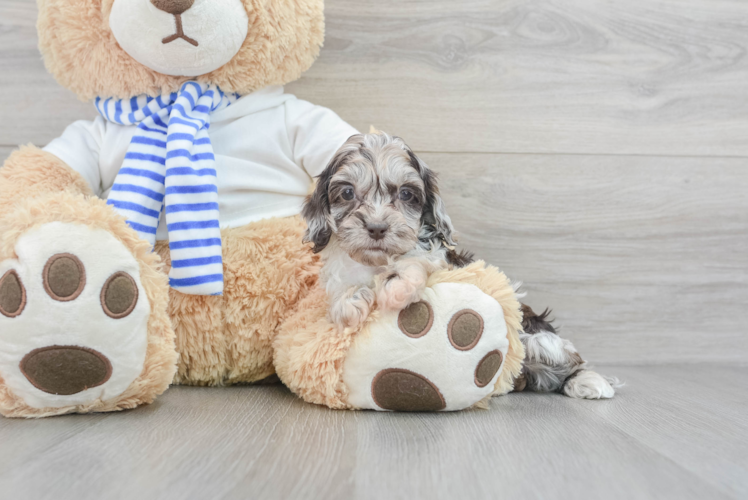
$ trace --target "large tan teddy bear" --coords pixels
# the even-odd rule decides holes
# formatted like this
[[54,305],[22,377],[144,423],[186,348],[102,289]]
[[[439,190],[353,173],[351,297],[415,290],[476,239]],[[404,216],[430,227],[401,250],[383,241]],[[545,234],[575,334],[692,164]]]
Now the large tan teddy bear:
[[[284,93],[282,85],[297,79],[315,60],[324,37],[323,0],[38,0],[40,46],[47,68],[59,82],[85,100],[93,100],[100,114],[93,122],[75,122],[42,150],[28,145],[13,153],[0,170],[0,413],[12,417],[40,417],[74,412],[115,411],[151,402],[171,384],[218,385],[258,382],[277,374],[288,387],[308,401],[336,408],[390,410],[456,410],[472,406],[492,395],[509,392],[521,369],[524,351],[518,335],[522,314],[511,284],[502,273],[481,263],[432,274],[421,303],[401,312],[373,313],[359,331],[339,330],[326,319],[327,299],[317,280],[321,262],[303,240],[305,225],[298,215],[313,179],[355,130],[331,111]],[[472,317],[459,332],[464,344],[455,345],[455,322],[467,311]]]

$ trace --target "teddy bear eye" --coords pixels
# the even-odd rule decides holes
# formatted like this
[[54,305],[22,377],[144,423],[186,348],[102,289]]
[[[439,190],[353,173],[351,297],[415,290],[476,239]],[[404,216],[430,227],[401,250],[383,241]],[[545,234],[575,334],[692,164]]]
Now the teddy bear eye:
[[399,197],[401,201],[408,202],[413,200],[414,196],[413,192],[411,190],[407,189],[401,189],[400,192]]
[[342,198],[347,201],[350,201],[354,199],[355,195],[353,188],[349,187],[343,190],[341,194]]

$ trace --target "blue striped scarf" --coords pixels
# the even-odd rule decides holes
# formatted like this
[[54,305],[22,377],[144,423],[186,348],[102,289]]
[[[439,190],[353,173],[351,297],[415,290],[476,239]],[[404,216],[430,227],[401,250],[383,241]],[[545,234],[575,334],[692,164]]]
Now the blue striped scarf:
[[157,97],[140,96],[125,100],[96,98],[96,106],[102,117],[111,122],[123,125],[137,125],[138,129],[131,141],[107,202],[126,218],[128,224],[144,239],[154,245],[161,213],[164,208],[172,265],[169,275],[171,287],[183,293],[198,295],[221,295],[223,291],[223,271],[215,158],[208,132],[210,125],[210,113],[226,107],[238,99],[238,95],[226,95],[216,87],[187,81],[179,92]]

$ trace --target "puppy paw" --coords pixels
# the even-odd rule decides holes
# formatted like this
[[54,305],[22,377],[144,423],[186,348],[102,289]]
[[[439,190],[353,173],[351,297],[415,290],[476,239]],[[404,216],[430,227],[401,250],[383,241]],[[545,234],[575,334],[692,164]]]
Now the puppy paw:
[[398,263],[390,275],[388,275],[378,288],[377,295],[377,305],[380,310],[387,311],[398,311],[419,300],[421,295],[424,291],[427,278],[427,274],[425,269],[417,263]]
[[350,328],[355,329],[361,326],[368,317],[375,303],[375,295],[373,291],[367,287],[351,288],[344,296],[333,301],[329,310],[329,319],[340,329]]
[[402,411],[448,411],[459,410],[472,406],[490,396],[502,371],[509,347],[506,324],[501,304],[472,285],[453,283],[440,283],[424,290],[418,301],[401,311],[385,312],[377,321],[370,323],[366,332],[356,336],[344,364],[343,378],[349,393],[348,402],[356,408]]
[[616,387],[623,385],[615,378],[609,379],[591,370],[584,369],[579,371],[567,380],[563,387],[563,393],[569,397],[581,399],[609,399],[614,397]]
[[128,250],[107,231],[92,229],[84,225],[55,222],[42,225],[21,236],[15,247],[17,258],[0,262],[0,382],[31,408],[58,408],[110,400],[122,394],[143,371],[148,341],[147,325],[150,313],[150,306],[141,282],[138,262]]

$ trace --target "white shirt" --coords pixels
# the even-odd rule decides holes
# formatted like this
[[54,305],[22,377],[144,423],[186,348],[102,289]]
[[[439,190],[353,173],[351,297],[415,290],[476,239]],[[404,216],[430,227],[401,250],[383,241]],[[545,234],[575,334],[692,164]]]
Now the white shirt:
[[[357,131],[329,109],[306,102],[283,92],[283,87],[273,86],[242,97],[232,105],[211,115],[209,134],[215,153],[218,184],[219,219],[222,228],[238,227],[266,218],[291,216],[300,213],[303,202],[310,189],[311,178],[321,173],[339,147]],[[137,127],[117,125],[98,117],[93,121],[78,121],[67,127],[62,136],[50,142],[43,150],[53,154],[83,176],[97,195],[106,199]],[[167,240],[168,236],[162,214],[156,239]]]

